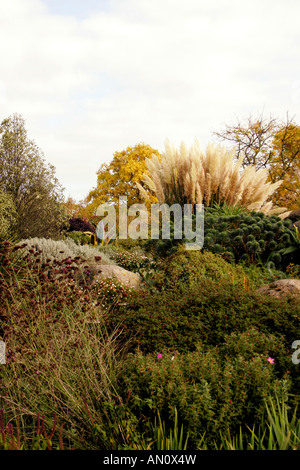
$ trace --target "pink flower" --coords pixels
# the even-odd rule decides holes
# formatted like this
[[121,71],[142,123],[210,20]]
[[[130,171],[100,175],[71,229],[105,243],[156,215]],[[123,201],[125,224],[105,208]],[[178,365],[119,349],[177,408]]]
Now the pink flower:
[[276,360],[270,357],[267,358],[269,359],[267,359],[269,363],[274,364],[275,361]]
[[157,358],[160,359],[162,358],[162,354],[158,353],[160,354],[157,354]]

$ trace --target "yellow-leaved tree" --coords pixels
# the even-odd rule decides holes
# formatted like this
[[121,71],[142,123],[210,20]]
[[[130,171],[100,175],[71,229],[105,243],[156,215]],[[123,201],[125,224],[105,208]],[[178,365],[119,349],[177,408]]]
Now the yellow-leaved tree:
[[283,181],[282,184],[274,194],[272,199],[274,204],[282,205],[292,209],[299,209],[300,205],[300,126],[291,123],[276,132],[273,141],[273,153],[272,164],[269,169],[269,175],[270,181],[274,182],[280,179]]
[[89,219],[92,219],[96,214],[97,207],[101,204],[106,203],[119,203],[119,197],[126,196],[128,206],[138,203],[144,203],[144,199],[141,196],[136,183],[143,185],[148,194],[147,204],[157,203],[157,199],[154,192],[152,192],[143,184],[143,174],[148,172],[145,162],[146,158],[151,158],[155,154],[159,159],[161,154],[150,146],[143,143],[139,143],[133,147],[127,147],[126,150],[115,152],[110,163],[103,163],[97,172],[97,186],[90,191],[86,199],[86,212]]

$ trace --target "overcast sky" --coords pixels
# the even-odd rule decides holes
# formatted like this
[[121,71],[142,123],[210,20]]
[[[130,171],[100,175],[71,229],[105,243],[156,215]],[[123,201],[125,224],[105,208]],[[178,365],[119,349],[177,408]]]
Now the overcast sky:
[[300,0],[150,0],[0,0],[0,121],[15,113],[25,117],[28,134],[43,152],[46,160],[55,166],[58,179],[65,188],[65,195],[80,201],[96,184],[96,172],[101,163],[111,161],[114,153],[143,142],[162,152],[166,137],[177,144],[184,140],[190,146],[196,136],[204,149],[214,139],[213,131],[248,117],[262,114],[285,120],[287,111],[299,124],[300,104]]

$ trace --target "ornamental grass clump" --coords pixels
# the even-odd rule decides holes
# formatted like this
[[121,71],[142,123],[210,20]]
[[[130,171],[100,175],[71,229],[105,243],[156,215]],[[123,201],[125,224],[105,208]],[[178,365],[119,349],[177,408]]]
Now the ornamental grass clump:
[[[67,449],[105,449],[110,445],[116,449],[122,439],[121,430],[116,436],[116,441],[112,443],[110,430],[115,426],[115,419],[105,412],[104,403],[110,404],[115,400],[114,383],[123,350],[118,346],[118,321],[112,331],[107,332],[102,305],[104,297],[115,305],[118,300],[100,284],[92,284],[83,278],[77,279],[76,259],[42,262],[40,250],[31,248],[26,255],[22,254],[22,245],[18,247],[8,242],[0,243],[0,336],[6,345],[6,364],[1,367],[0,408],[4,410],[3,422],[0,426],[0,448],[9,449],[22,448],[27,449],[62,448]],[[90,428],[90,420],[85,408],[84,399],[88,402],[93,419],[101,425],[96,444]],[[35,433],[34,425],[38,414],[43,418],[40,424],[44,431]],[[59,429],[55,428],[52,417],[55,412]]]
[[[269,183],[267,170],[263,168],[257,170],[254,165],[250,165],[241,172],[243,160],[242,156],[235,162],[235,149],[228,151],[225,147],[209,145],[204,153],[201,149],[197,139],[190,149],[183,143],[177,148],[167,140],[165,146],[165,151],[160,159],[155,155],[150,159],[145,160],[149,175],[145,174],[143,181],[148,188],[155,193],[160,204],[165,203],[171,205],[175,203],[183,204],[203,204],[208,207],[216,203],[220,205],[226,204],[230,206],[242,206],[246,209],[264,212],[269,214],[282,211],[286,208],[272,208],[272,202],[266,202],[283,181]],[[147,199],[147,194],[140,184],[138,186],[141,193]]]

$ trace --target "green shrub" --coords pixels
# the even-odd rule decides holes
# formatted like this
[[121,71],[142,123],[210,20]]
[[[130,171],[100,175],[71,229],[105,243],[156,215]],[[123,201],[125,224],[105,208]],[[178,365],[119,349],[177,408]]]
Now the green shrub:
[[73,240],[76,244],[81,245],[87,245],[91,243],[91,235],[85,233],[81,231],[71,231],[67,233],[67,238],[69,238]]
[[140,239],[133,239],[128,237],[127,239],[116,239],[114,245],[122,250],[132,251],[130,250],[135,249],[136,249],[140,247],[143,247],[145,243],[145,241]]
[[187,250],[180,248],[176,253],[168,257],[161,263],[160,268],[154,277],[154,281],[159,288],[167,289],[168,288],[175,288],[180,284],[188,286],[197,286],[198,282],[204,278],[210,279],[215,281],[219,280],[233,284],[238,284],[242,286],[248,285],[249,280],[242,266],[236,265],[226,261],[221,255],[215,254],[208,251],[192,250]]
[[291,262],[299,255],[299,249],[292,249],[291,245],[295,244],[297,236],[296,231],[290,220],[282,220],[276,215],[268,216],[259,212],[242,212],[232,215],[220,215],[220,212],[210,208],[206,208],[205,213],[204,232],[205,236],[204,241],[204,247],[214,253],[226,254],[231,253],[232,260],[236,262],[242,261],[247,264],[271,262],[273,266],[280,270],[284,269]]
[[300,321],[300,305],[293,299],[277,299],[244,290],[238,285],[231,285],[226,282],[217,282],[204,278],[199,280],[197,286],[183,287],[179,286],[175,289],[162,291],[150,292],[143,290],[128,298],[126,304],[111,312],[107,321],[113,326],[120,325],[123,337],[131,340],[132,350],[138,346],[144,353],[153,353],[164,348],[185,352],[195,350],[198,343],[209,345],[219,345],[223,343],[225,336],[234,332],[239,333],[251,327],[257,327],[261,333],[274,335],[283,338],[285,346],[289,352],[288,357],[290,363],[290,350],[292,342],[299,337]]
[[[237,263],[241,261],[246,264],[260,263],[264,264],[269,263],[273,267],[279,270],[284,270],[288,264],[295,261],[300,253],[298,232],[289,219],[282,220],[276,215],[269,216],[259,212],[242,211],[241,207],[213,208],[206,206],[204,216],[204,249],[219,254],[228,261]],[[181,248],[186,241],[184,232],[182,238],[174,239],[174,224],[170,221],[170,239],[148,240],[145,245],[159,255],[163,257],[171,255]],[[193,216],[193,222],[195,227],[195,216]]]
[[[229,338],[227,348],[220,355],[219,346],[207,348],[198,345],[196,351],[179,354],[174,354],[162,349],[159,353],[143,355],[140,351],[133,355],[129,355],[120,372],[119,391],[124,400],[126,398],[131,412],[138,416],[154,417],[157,410],[169,426],[174,419],[174,411],[178,410],[179,417],[189,438],[191,448],[197,448],[205,432],[207,444],[211,446],[219,439],[220,433],[225,433],[228,429],[236,433],[241,423],[246,423],[250,425],[260,419],[264,410],[264,399],[287,386],[285,379],[278,380],[276,376],[276,366],[268,361],[270,351],[274,351],[273,336],[259,335],[260,342],[252,345],[252,339],[257,338],[257,334],[250,329],[249,334],[250,344],[247,344],[246,333],[242,333],[234,338]],[[233,340],[239,340],[234,350],[231,349]]]

